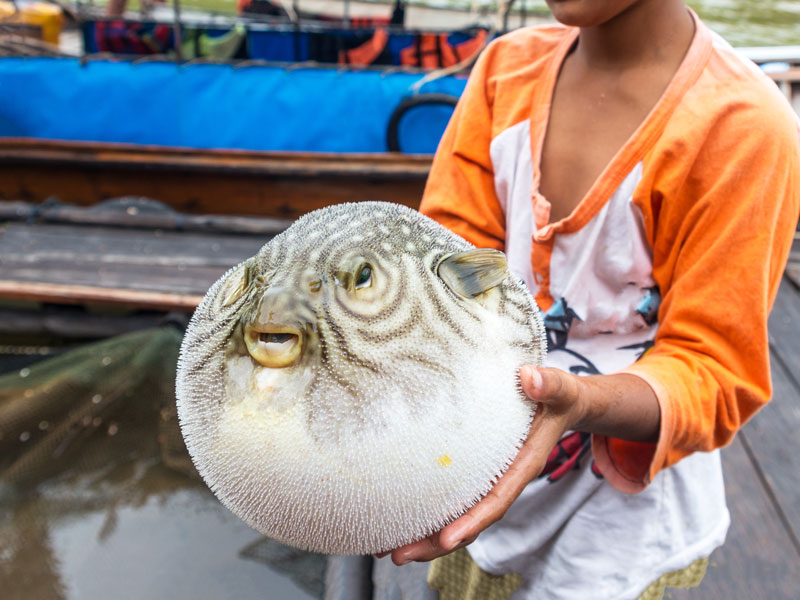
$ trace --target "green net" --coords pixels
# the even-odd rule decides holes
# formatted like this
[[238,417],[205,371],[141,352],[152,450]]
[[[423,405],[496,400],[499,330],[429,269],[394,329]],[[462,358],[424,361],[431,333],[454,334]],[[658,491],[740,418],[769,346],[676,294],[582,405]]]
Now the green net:
[[159,447],[154,432],[159,430],[160,415],[174,407],[174,380],[177,354],[182,334],[172,326],[161,329],[141,331],[88,345],[0,377],[0,484],[24,485],[67,470],[89,471],[102,465],[107,468],[130,457],[131,452],[147,453],[146,446]]
[[322,597],[326,557],[300,552],[265,539],[222,507],[198,477],[182,441],[176,414],[174,390],[176,363],[183,332],[172,326],[140,331],[79,347],[0,376],[0,587],[3,599],[96,598],[184,598],[215,597],[308,599]]

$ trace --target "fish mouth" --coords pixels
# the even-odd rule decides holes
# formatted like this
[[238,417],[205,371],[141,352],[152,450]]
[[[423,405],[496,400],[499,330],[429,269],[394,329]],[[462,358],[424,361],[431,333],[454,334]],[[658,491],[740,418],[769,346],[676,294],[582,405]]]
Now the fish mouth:
[[260,365],[271,368],[281,368],[288,367],[296,363],[302,354],[304,344],[302,331],[298,328],[290,326],[270,323],[266,324],[252,324],[244,327],[244,340],[249,353]]

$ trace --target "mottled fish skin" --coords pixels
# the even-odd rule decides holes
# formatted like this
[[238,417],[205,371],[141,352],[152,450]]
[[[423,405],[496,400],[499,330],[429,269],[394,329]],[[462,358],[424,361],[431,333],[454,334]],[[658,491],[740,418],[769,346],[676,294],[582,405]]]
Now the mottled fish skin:
[[[471,250],[472,245],[416,211],[386,202],[337,205],[308,214],[264,246],[256,256],[230,270],[209,290],[187,329],[180,355],[177,389],[179,415],[186,443],[198,470],[223,503],[260,531],[285,543],[320,552],[351,554],[383,551],[410,542],[442,527],[482,497],[509,464],[527,433],[533,411],[520,389],[516,372],[521,364],[541,364],[546,349],[542,320],[526,287],[512,276],[475,297],[464,297],[439,277],[440,264],[451,255]],[[302,357],[289,367],[266,368],[251,357],[243,338],[246,325],[257,322],[286,323],[302,334]],[[369,286],[354,288],[364,264],[370,267]]]

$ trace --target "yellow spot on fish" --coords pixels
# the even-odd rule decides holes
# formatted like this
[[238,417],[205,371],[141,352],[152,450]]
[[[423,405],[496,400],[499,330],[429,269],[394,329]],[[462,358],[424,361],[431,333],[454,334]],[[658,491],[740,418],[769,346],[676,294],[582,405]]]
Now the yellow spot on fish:
[[443,454],[437,458],[437,460],[441,467],[448,467],[452,462],[452,458],[448,455],[450,454]]

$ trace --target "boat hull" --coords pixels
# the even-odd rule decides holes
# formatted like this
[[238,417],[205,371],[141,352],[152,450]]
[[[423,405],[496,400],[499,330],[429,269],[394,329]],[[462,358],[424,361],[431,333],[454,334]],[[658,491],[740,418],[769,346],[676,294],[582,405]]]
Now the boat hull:
[[386,153],[376,154],[305,153],[193,149],[122,144],[5,138],[0,140],[0,199],[39,202],[51,197],[80,206],[92,205],[109,198],[124,196],[143,196],[157,199],[180,212],[194,214],[253,215],[284,218],[295,218],[317,208],[343,202],[380,200],[418,207],[432,158],[426,156]]

